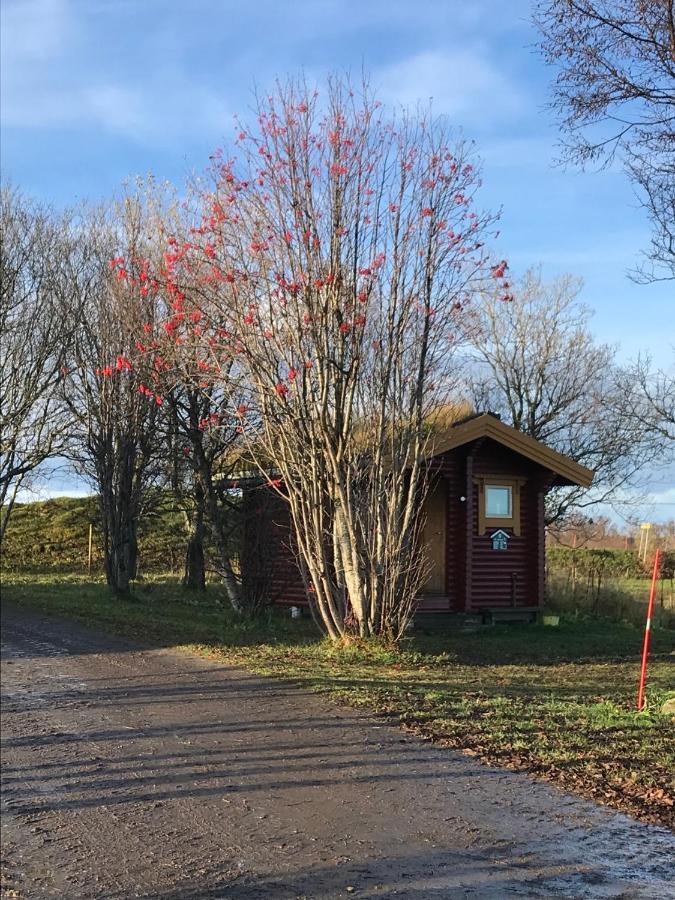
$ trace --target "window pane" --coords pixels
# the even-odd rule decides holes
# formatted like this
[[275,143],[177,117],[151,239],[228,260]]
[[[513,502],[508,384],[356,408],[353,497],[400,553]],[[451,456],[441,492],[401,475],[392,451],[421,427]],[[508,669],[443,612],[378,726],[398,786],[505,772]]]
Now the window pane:
[[511,486],[491,486],[487,485],[485,490],[486,514],[487,517],[509,518],[512,514]]

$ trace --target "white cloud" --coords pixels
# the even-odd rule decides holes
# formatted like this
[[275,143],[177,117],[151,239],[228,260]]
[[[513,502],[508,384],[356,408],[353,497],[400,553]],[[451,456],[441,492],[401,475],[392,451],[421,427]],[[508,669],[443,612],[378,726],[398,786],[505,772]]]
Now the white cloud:
[[231,129],[232,118],[222,98],[213,91],[183,84],[173,89],[157,84],[151,84],[140,87],[118,83],[99,83],[84,87],[79,86],[67,89],[25,82],[21,87],[6,91],[2,106],[3,127],[19,127],[33,130],[82,127],[101,129],[145,143],[165,144],[168,136],[183,137],[187,134],[221,136]]
[[54,86],[41,86],[25,81],[20,88],[6,92],[2,113],[3,126],[39,129],[70,127],[86,124],[109,128],[114,131],[134,131],[142,121],[141,112],[142,105],[140,95],[132,90],[114,85],[102,85],[83,88],[66,89]]
[[414,106],[417,102],[432,99],[434,111],[456,118],[459,124],[489,123],[519,115],[526,109],[526,98],[507,73],[498,69],[490,59],[488,49],[478,45],[443,52],[437,51],[423,52],[378,70],[374,80],[382,98],[388,102],[405,106]]
[[144,100],[140,92],[132,88],[113,84],[102,84],[85,89],[81,94],[79,108],[81,118],[93,119],[95,123],[102,125],[112,131],[131,134],[136,133],[144,126]]
[[65,0],[10,0],[3,9],[2,46],[1,114],[3,128],[13,127],[34,130],[85,128],[110,132],[147,144],[165,144],[173,135],[183,140],[187,134],[219,136],[229,130],[231,120],[221,95],[211,88],[198,84],[178,65],[169,66],[160,58],[153,58],[152,46],[144,55],[142,70],[134,67],[132,50],[128,65],[120,65],[115,54],[96,53],[96,26],[101,23],[100,14],[74,17],[75,8]]
[[17,65],[44,62],[59,56],[74,37],[77,29],[66,0],[6,0],[3,4],[1,38],[3,68],[9,72]]

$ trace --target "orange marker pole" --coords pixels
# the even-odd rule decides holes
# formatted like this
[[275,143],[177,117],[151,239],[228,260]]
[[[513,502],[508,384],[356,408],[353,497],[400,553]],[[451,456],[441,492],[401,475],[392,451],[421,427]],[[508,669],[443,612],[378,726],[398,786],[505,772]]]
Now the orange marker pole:
[[644,707],[645,703],[645,699],[644,695],[650,642],[652,616],[656,592],[656,585],[659,571],[661,550],[657,549],[655,553],[654,565],[647,614],[645,629],[640,677],[637,701],[637,709],[641,711]]

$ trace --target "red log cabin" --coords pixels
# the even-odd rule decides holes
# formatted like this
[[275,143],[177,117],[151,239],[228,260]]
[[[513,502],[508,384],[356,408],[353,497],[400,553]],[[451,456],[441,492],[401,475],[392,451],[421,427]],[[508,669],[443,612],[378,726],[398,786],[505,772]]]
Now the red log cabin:
[[[438,613],[461,613],[487,616],[504,610],[534,613],[543,606],[545,579],[545,537],[544,504],[546,492],[553,487],[577,485],[590,486],[594,473],[576,462],[500,421],[497,417],[489,413],[472,416],[447,428],[437,438],[428,464],[432,479],[426,501],[426,516],[423,537],[431,569],[420,600],[419,610]],[[289,519],[285,505],[274,506],[273,525],[277,546],[271,592],[275,603],[287,606],[307,606],[307,595],[291,548]]]

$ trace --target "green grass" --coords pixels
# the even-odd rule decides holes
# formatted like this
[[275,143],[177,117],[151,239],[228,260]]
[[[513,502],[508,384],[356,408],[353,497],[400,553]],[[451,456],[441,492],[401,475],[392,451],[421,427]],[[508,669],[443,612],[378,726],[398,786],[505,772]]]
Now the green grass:
[[398,650],[375,643],[335,646],[321,639],[308,619],[291,620],[287,613],[273,609],[255,621],[240,620],[217,602],[221,594],[211,587],[205,597],[189,597],[173,582],[147,582],[132,601],[113,600],[104,586],[70,579],[58,582],[25,578],[6,583],[3,595],[13,602],[69,616],[123,635],[166,646],[186,647],[269,676],[289,678],[347,703],[372,709],[399,721],[404,727],[493,763],[536,773],[585,795],[651,821],[673,825],[673,720],[659,713],[661,703],[675,688],[675,633],[661,629],[654,631],[650,664],[647,712],[637,713],[634,708],[642,635],[638,627],[606,621],[563,622],[560,627],[506,626],[465,633],[445,617],[421,617],[412,636]]

